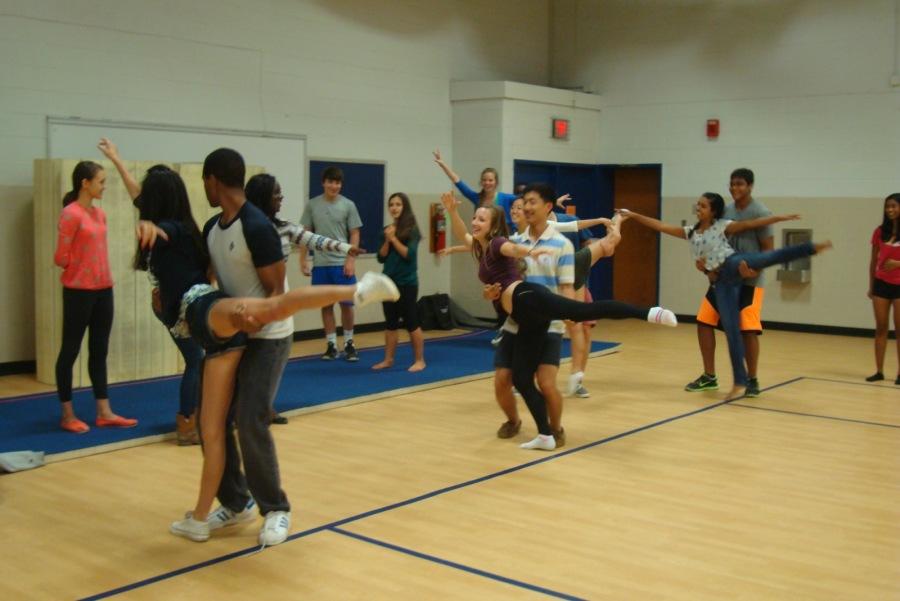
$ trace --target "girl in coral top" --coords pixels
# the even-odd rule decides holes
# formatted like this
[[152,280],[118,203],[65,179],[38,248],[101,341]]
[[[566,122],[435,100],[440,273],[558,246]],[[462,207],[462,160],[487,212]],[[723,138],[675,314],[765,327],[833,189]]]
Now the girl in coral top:
[[[883,220],[881,225],[875,229],[871,240],[870,281],[868,296],[872,299],[876,324],[875,343],[876,373],[865,379],[870,382],[884,380],[883,369],[888,335],[890,327],[890,313],[893,306],[895,327],[899,332],[900,316],[900,193],[894,193],[885,198]],[[898,361],[900,363],[900,336],[897,337]],[[900,385],[900,369],[899,367],[895,385]]]
[[101,209],[93,205],[93,200],[102,198],[106,179],[105,171],[98,163],[84,160],[76,165],[72,175],[72,189],[63,198],[63,208],[58,227],[58,240],[53,262],[63,269],[61,279],[63,286],[63,337],[55,369],[58,393],[62,410],[61,428],[72,433],[85,433],[90,427],[76,416],[72,404],[72,369],[78,354],[85,331],[89,329],[88,358],[88,370],[96,402],[97,411],[95,424],[99,427],[134,427],[138,420],[118,416],[111,410],[108,397],[106,360],[113,317],[113,283],[108,260],[106,215]]

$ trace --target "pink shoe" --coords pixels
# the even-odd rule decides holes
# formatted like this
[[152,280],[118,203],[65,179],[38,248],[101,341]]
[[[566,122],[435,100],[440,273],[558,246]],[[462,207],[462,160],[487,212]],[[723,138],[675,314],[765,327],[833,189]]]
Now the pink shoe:
[[81,434],[88,432],[90,429],[86,423],[76,418],[69,420],[64,420],[60,422],[60,426],[62,429],[72,433]]
[[108,427],[127,428],[136,427],[138,420],[131,418],[125,418],[120,416],[116,416],[112,418],[105,418],[97,417],[95,423],[97,427]]

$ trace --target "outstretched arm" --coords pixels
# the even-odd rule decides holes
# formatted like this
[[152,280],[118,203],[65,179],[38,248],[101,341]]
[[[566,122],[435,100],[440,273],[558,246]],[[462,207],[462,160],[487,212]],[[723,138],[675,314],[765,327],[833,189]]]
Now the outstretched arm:
[[289,224],[287,230],[287,234],[290,242],[293,247],[303,247],[308,249],[330,251],[355,256],[359,254],[361,249],[348,243],[314,233],[301,225]]
[[725,229],[725,234],[733,234],[742,232],[747,230],[760,228],[769,225],[780,222],[800,219],[800,215],[794,214],[789,215],[774,215],[756,219],[740,221],[732,221]]
[[470,250],[464,245],[458,245],[447,247],[438,251],[437,256],[442,257],[457,253],[466,252]]
[[133,201],[140,195],[141,187],[130,172],[128,171],[118,153],[117,147],[110,139],[103,137],[98,144],[98,148],[114,165],[123,181],[130,196]]
[[617,212],[625,217],[632,218],[640,224],[655,230],[672,236],[678,238],[685,239],[685,234],[684,229],[678,226],[664,223],[657,219],[642,215],[626,209],[618,209]]
[[472,236],[468,232],[464,222],[458,213],[458,209],[459,201],[454,197],[452,192],[444,192],[441,197],[442,203],[450,218],[453,232],[455,237],[460,240],[464,241],[467,249],[472,249]]
[[439,148],[432,152],[434,160],[451,181],[455,184],[460,181],[460,177],[454,172],[450,166],[443,161]]

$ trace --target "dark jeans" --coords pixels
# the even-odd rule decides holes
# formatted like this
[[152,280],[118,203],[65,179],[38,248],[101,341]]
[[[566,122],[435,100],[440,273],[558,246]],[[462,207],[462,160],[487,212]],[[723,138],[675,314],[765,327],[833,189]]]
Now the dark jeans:
[[95,398],[100,399],[108,398],[107,383],[107,367],[106,362],[113,319],[113,288],[98,290],[86,290],[63,288],[63,332],[61,345],[55,368],[58,395],[61,402],[68,402],[72,400],[72,369],[80,349],[85,330],[89,331],[88,352],[88,371]]
[[[272,511],[290,511],[290,505],[280,483],[280,475],[275,446],[269,428],[273,403],[291,347],[292,336],[279,339],[249,339],[239,365],[234,395],[227,419],[226,430],[226,461],[224,474],[217,495],[222,505],[236,512],[242,511],[252,495],[259,507],[260,513],[264,515]],[[234,426],[237,425],[240,452],[234,435]],[[242,458],[246,477],[241,470]]]
[[714,285],[717,308],[719,313],[721,325],[725,333],[728,344],[733,373],[734,386],[747,386],[747,374],[745,364],[745,351],[740,329],[740,293],[743,281],[739,273],[739,265],[744,260],[751,269],[759,270],[772,265],[789,262],[799,258],[811,255],[815,252],[812,242],[799,245],[784,247],[773,251],[750,253],[736,253],[728,257],[719,269],[718,278]]
[[203,348],[191,338],[178,338],[172,337],[185,362],[185,367],[180,386],[179,413],[186,418],[191,416],[195,411],[199,402],[201,381],[201,373],[204,356]]

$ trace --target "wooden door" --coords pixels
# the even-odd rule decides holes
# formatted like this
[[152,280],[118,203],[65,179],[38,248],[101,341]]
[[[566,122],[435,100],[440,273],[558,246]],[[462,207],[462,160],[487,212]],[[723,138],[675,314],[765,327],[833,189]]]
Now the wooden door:
[[[617,300],[643,306],[652,306],[658,303],[658,256],[659,242],[657,232],[627,221],[622,228],[622,239],[613,258],[613,297]],[[627,208],[645,215],[659,218],[660,187],[660,170],[656,167],[617,167],[614,173],[614,208]]]

